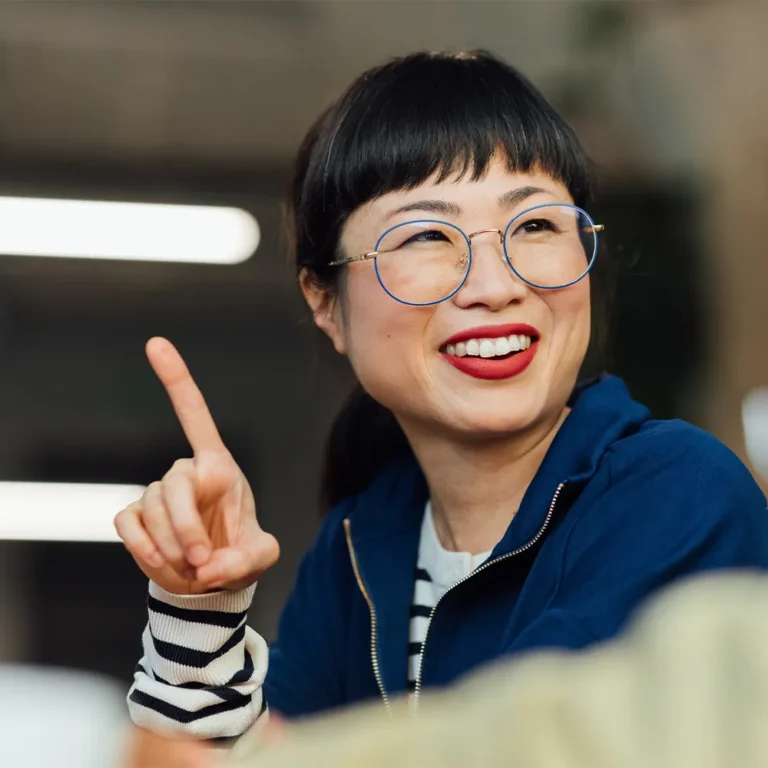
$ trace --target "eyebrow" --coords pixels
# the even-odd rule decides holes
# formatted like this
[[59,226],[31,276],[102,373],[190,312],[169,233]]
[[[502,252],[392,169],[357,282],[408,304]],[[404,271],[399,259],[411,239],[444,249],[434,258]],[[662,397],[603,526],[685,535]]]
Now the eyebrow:
[[[419,211],[445,215],[460,216],[463,209],[456,203],[438,199],[427,199],[412,202],[399,207],[389,212],[386,217],[388,219],[397,214],[414,211]],[[501,207],[508,208],[514,207],[533,195],[549,191],[542,188],[531,186],[525,186],[508,191],[498,198],[498,203]]]

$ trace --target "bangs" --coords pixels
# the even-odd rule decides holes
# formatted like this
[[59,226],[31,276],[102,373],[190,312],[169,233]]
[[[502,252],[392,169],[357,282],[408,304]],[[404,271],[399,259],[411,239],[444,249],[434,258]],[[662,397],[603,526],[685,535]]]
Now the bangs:
[[345,217],[367,202],[389,192],[413,188],[434,177],[441,181],[454,176],[481,179],[494,158],[504,157],[510,172],[543,172],[567,186],[576,204],[582,207],[589,201],[589,163],[573,131],[527,80],[514,69],[484,52],[460,56],[419,54],[367,73],[327,116],[331,125],[326,124],[327,145],[310,173],[316,183],[314,201],[322,200],[322,210]]

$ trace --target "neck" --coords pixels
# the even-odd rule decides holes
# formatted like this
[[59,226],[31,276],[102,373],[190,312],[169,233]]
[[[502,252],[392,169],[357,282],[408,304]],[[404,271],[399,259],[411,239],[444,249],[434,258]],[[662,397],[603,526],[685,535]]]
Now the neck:
[[407,424],[402,425],[428,483],[436,532],[444,549],[477,554],[491,550],[503,536],[518,509],[526,490],[539,468],[556,434],[569,412],[566,408],[556,416],[523,435],[511,436],[488,442],[445,439],[445,435],[436,435],[425,428]]

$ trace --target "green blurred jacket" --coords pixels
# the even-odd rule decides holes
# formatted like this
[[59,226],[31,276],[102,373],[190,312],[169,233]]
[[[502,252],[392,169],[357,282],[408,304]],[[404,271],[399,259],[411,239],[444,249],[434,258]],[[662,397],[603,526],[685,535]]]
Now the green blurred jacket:
[[314,719],[292,727],[287,738],[279,746],[259,747],[257,734],[244,735],[231,754],[230,768],[405,768],[487,766],[545,768],[768,768],[768,576],[734,574],[701,578],[676,587],[656,598],[642,611],[624,638],[583,653],[543,652],[489,667],[448,690],[424,696],[415,717],[406,701],[396,702],[391,717],[378,704],[346,713]]

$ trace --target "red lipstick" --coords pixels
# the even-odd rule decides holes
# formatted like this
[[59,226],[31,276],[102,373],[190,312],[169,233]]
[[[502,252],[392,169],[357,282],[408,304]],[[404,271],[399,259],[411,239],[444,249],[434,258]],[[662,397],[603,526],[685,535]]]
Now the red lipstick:
[[[538,348],[539,332],[531,326],[523,324],[506,324],[503,325],[480,326],[468,329],[455,334],[445,341],[441,353],[444,359],[457,369],[475,378],[489,380],[498,380],[511,378],[521,373],[528,367],[535,357]],[[447,354],[444,350],[448,344],[454,344],[472,339],[495,338],[507,337],[511,335],[523,335],[531,338],[531,345],[525,350],[511,353],[507,356],[496,358],[483,358],[475,356],[460,357]]]

